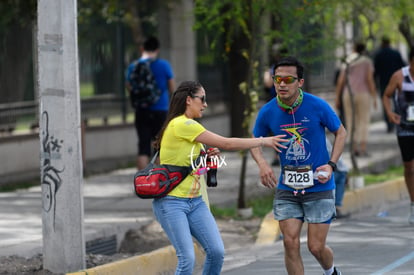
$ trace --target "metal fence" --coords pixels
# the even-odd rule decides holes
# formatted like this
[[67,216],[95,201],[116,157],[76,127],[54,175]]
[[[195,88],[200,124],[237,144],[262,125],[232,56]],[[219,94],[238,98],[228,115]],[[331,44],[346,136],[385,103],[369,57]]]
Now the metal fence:
[[[89,98],[81,99],[81,120],[87,124],[93,122],[103,124],[108,124],[111,117],[115,117],[122,123],[126,122],[128,114],[132,113],[132,109],[127,98],[122,98],[112,94],[107,94],[103,95],[99,95]],[[38,126],[38,101],[23,101],[25,102],[4,103],[0,104],[0,132],[4,133],[5,132],[12,133],[18,129],[35,130]]]

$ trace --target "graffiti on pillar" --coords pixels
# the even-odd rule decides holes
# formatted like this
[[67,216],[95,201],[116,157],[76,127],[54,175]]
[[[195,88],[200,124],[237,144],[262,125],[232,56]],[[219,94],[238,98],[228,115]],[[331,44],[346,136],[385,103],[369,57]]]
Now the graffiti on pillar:
[[42,205],[44,212],[51,213],[53,220],[53,228],[55,228],[56,204],[56,196],[59,189],[62,184],[62,180],[60,175],[64,170],[64,168],[58,169],[56,166],[56,160],[61,159],[61,151],[64,141],[50,134],[49,129],[49,115],[47,111],[43,111],[41,118],[42,125],[41,130],[41,155],[42,153],[41,162],[42,177],[41,181],[42,185]]

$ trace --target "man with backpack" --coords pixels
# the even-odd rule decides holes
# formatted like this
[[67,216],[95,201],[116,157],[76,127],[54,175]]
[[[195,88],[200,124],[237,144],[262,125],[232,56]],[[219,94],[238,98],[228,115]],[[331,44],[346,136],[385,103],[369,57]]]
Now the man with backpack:
[[169,97],[175,88],[175,84],[173,72],[171,66],[168,61],[158,58],[160,43],[156,37],[150,36],[143,44],[141,57],[131,63],[128,67],[126,75],[126,87],[129,93],[131,103],[135,111],[135,123],[138,139],[137,170],[144,169],[149,162],[150,157],[152,153],[151,147],[151,143],[155,138],[162,126],[165,120],[169,105]]

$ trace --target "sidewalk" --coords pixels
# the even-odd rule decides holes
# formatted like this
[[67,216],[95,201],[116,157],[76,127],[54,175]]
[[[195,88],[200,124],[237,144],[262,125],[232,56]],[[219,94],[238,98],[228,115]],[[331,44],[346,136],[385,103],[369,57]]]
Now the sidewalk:
[[[131,228],[138,228],[152,221],[153,217],[151,205],[151,200],[138,199],[132,192],[132,180],[136,169],[122,169],[105,174],[93,176],[84,179],[84,208],[85,212],[84,229],[86,243],[90,243],[89,249],[95,249],[92,241],[115,236],[118,243],[122,240],[126,231]],[[15,255],[29,257],[42,252],[41,190],[39,186],[30,189],[0,194],[0,256]],[[401,164],[401,160],[395,134],[386,134],[385,125],[382,121],[374,123],[370,126],[369,157],[357,158],[361,170],[365,172],[381,172],[389,166]],[[237,152],[224,152],[227,166],[218,173],[219,187],[209,189],[209,198],[211,204],[223,206],[236,203],[241,159]],[[92,270],[88,270],[89,274],[131,274],[124,271],[120,273],[116,268],[123,268],[130,265],[136,271],[137,263],[145,263],[147,267],[153,258],[151,255],[157,254],[155,267],[159,268],[158,272],[169,272],[171,267],[175,267],[175,255],[170,246],[148,254],[102,266]],[[258,167],[249,155],[247,167],[248,169],[246,177],[248,196],[257,196],[274,192],[258,184]],[[277,224],[271,217],[262,224],[263,231],[259,234],[258,243],[273,243],[277,238]],[[363,198],[365,202],[364,207],[376,204],[375,200],[382,200],[383,196],[377,194],[384,190],[378,190],[368,197],[356,196],[353,205],[361,205],[358,199]],[[343,155],[345,161],[351,166],[348,147]],[[270,150],[266,150],[265,155],[270,163],[274,155]],[[234,260],[231,255],[226,255],[225,265]],[[198,258],[202,260],[202,255],[198,254]],[[353,211],[361,211],[361,207]],[[280,168],[275,166],[276,172]],[[85,274],[83,271],[76,274]]]

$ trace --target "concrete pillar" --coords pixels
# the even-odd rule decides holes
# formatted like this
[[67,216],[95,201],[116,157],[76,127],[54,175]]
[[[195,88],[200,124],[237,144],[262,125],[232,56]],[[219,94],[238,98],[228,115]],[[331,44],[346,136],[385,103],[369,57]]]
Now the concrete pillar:
[[37,86],[39,94],[39,122],[42,200],[43,244],[43,262],[44,268],[55,273],[64,273],[79,270],[85,268],[85,245],[83,229],[83,219],[84,211],[83,207],[81,133],[77,34],[77,9],[76,0],[38,0],[37,39]]
[[177,86],[184,80],[197,80],[196,53],[196,34],[193,28],[195,20],[194,17],[194,5],[192,0],[182,0],[170,3],[168,7],[165,5],[159,9],[159,30],[161,46],[161,57],[165,58],[169,60],[174,71]]

